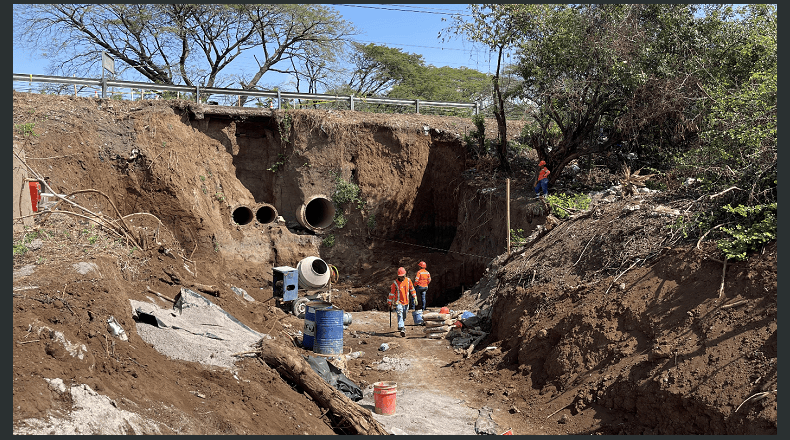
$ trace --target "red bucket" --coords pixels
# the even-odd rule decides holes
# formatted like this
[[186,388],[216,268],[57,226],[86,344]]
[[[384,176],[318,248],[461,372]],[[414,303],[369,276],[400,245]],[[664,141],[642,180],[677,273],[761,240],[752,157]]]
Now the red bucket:
[[396,410],[396,396],[397,386],[396,382],[388,382],[378,382],[374,383],[374,397],[375,411],[377,414],[388,415],[394,414]]
[[29,182],[29,189],[31,197],[32,207],[33,212],[38,212],[38,204],[41,199],[41,186],[40,182],[34,181],[36,182]]

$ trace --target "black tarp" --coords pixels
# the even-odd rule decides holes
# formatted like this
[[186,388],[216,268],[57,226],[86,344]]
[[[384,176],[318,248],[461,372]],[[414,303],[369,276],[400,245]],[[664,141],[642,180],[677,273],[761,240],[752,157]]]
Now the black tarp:
[[313,370],[317,373],[331,386],[342,392],[353,401],[356,402],[363,399],[363,394],[361,389],[353,382],[349,379],[336,367],[328,362],[325,358],[308,356],[307,361]]

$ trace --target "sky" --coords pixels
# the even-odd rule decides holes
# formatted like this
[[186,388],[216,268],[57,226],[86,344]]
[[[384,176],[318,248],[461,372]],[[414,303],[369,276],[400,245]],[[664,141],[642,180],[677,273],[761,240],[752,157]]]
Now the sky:
[[[398,48],[405,52],[423,55],[424,64],[439,67],[447,66],[457,68],[464,66],[486,73],[491,73],[495,68],[495,64],[484,47],[456,37],[444,43],[438,38],[438,33],[450,25],[450,13],[466,13],[467,4],[333,4],[332,7],[361,32],[352,39],[362,43],[371,43]],[[23,51],[15,45],[13,55],[13,73],[30,74],[45,74],[46,58]],[[256,63],[251,54],[244,59],[239,58],[229,65],[226,73],[251,72],[257,70]],[[264,75],[258,85],[267,86],[285,85],[290,80],[283,75],[271,72]],[[124,76],[117,79],[136,81],[146,81],[140,77]],[[292,87],[283,89],[293,91]]]

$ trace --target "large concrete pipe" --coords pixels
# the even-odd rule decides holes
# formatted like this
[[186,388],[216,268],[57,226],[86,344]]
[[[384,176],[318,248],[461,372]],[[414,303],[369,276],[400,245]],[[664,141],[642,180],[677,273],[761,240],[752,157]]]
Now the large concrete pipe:
[[252,222],[253,218],[253,213],[251,209],[247,206],[242,205],[233,209],[232,214],[233,221],[237,224],[244,226]]
[[327,228],[333,223],[335,212],[334,204],[327,198],[321,195],[317,195],[310,198],[302,205],[298,208],[296,214],[297,220],[302,226],[315,232],[321,232]]
[[275,221],[278,215],[277,210],[271,205],[267,203],[264,203],[256,208],[255,214],[255,218],[259,224],[267,224],[271,223]]
[[299,285],[306,289],[317,289],[323,287],[329,282],[330,276],[330,271],[328,266],[321,258],[311,256],[303,259],[297,264],[298,278]]

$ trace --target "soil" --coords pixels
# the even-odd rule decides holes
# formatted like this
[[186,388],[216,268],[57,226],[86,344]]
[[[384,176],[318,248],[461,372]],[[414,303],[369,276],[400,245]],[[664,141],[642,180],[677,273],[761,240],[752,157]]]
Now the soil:
[[[295,266],[305,256],[319,256],[339,272],[328,288],[333,304],[354,316],[344,335],[345,352],[365,351],[344,364],[346,375],[366,392],[360,405],[372,410],[372,383],[396,381],[398,412],[390,416],[370,414],[392,433],[422,434],[512,430],[517,434],[777,434],[777,249],[775,241],[743,262],[722,261],[713,244],[690,242],[672,225],[703,193],[668,181],[664,191],[629,194],[614,186],[619,179],[604,168],[564,174],[550,190],[587,188],[593,195],[591,208],[560,220],[531,191],[537,159],[527,149],[512,157],[512,179],[495,171],[495,159],[471,157],[462,140],[474,127],[467,118],[309,110],[244,110],[174,101],[123,101],[13,93],[14,152],[23,153],[29,178],[35,170],[58,195],[93,189],[70,197],[79,207],[124,220],[132,236],[118,236],[116,224],[97,225],[66,211],[65,201],[13,232],[13,433],[280,434],[343,434],[345,427],[305,392],[253,354],[238,357],[228,365],[225,351],[209,358],[176,356],[142,337],[156,330],[139,320],[133,306],[143,303],[167,310],[183,287],[194,290],[252,331],[289,345],[298,340],[304,323],[272,291],[272,267]],[[412,277],[423,260],[433,277],[427,300],[430,309],[468,310],[481,318],[477,326],[489,335],[467,356],[448,339],[425,339],[420,326],[408,325],[405,339],[389,330],[386,297],[396,268],[403,265]],[[312,196],[332,198],[339,179],[359,185],[358,200],[336,206],[345,221],[318,232],[300,225],[297,211]],[[239,223],[237,207],[274,206],[281,221]],[[510,192],[510,229],[521,229],[526,242],[507,245],[507,186]],[[126,341],[107,330],[110,316],[125,330]],[[523,122],[511,121],[508,136],[518,136]],[[495,121],[486,121],[489,138],[495,133]],[[197,350],[200,342],[180,342]]]

